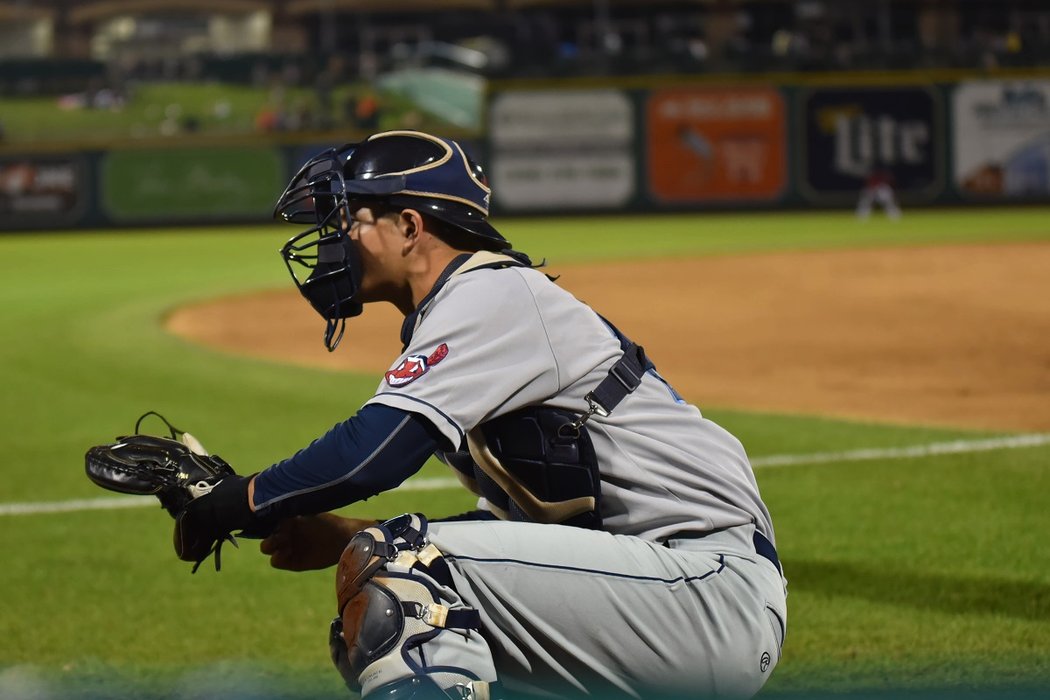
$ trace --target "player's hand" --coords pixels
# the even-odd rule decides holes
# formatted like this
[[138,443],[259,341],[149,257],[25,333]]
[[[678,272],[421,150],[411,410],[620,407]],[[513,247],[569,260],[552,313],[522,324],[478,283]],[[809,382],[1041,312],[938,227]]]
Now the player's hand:
[[270,556],[270,563],[274,568],[295,571],[323,569],[337,564],[340,556],[354,534],[368,527],[375,525],[377,521],[341,517],[330,513],[309,516],[298,516],[282,521],[273,532],[260,542],[260,552]]

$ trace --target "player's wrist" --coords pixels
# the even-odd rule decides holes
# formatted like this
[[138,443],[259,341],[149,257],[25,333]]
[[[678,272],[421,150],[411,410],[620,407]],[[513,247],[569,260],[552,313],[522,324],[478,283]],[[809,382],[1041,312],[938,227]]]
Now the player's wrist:
[[237,476],[233,476],[225,478],[214,486],[210,493],[201,497],[201,507],[213,511],[215,524],[218,528],[228,532],[250,528],[255,523],[256,515],[250,503],[249,489],[253,477]]
[[272,527],[271,520],[253,511],[249,501],[249,487],[252,480],[251,476],[230,475],[215,484],[209,492],[191,501],[178,516],[175,535],[175,550],[182,560],[197,561],[206,556],[215,542],[220,542],[235,532],[251,537],[261,537],[266,535]]

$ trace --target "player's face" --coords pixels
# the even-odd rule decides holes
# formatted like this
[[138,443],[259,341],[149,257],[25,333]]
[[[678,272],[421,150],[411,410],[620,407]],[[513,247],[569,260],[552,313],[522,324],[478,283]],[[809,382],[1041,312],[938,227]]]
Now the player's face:
[[362,303],[378,301],[396,301],[396,296],[405,286],[404,273],[403,238],[396,215],[382,213],[366,206],[351,209],[351,220],[343,222],[344,228],[360,253],[363,271],[360,290],[357,297]]

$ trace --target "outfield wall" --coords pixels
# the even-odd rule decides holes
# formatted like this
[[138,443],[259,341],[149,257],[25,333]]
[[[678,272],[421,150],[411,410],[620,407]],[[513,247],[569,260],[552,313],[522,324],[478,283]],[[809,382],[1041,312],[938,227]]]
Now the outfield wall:
[[[1050,201],[1050,72],[1028,72],[992,79],[960,74],[774,76],[761,79],[636,79],[602,83],[576,81],[504,83],[493,85],[488,96],[484,137],[464,144],[487,168],[495,193],[493,207],[496,214],[818,207],[851,207],[870,170],[889,171],[904,206],[971,203],[996,204]],[[273,202],[301,162],[331,144],[308,138],[278,143],[253,140],[188,142],[66,152],[0,151],[0,230],[268,221]]]
[[843,77],[830,74],[808,79],[740,82],[668,80],[630,86],[602,85],[556,86],[509,84],[495,88],[488,101],[487,160],[499,212],[601,211],[626,207],[643,211],[724,208],[852,207],[868,174],[877,169],[890,173],[904,206],[971,203],[994,204],[1050,201],[1050,72],[995,79],[948,75],[937,81],[874,75]]

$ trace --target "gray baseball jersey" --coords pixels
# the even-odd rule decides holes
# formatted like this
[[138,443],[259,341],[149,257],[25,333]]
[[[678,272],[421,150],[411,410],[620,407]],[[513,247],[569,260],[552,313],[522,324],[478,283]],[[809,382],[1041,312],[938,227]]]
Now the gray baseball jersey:
[[[530,405],[545,405],[583,413],[587,407],[584,396],[597,386],[621,353],[619,341],[596,313],[538,271],[530,268],[472,269],[491,260],[490,254],[479,254],[455,272],[419,316],[409,346],[387,374],[372,401],[425,415],[454,446],[460,444],[466,432],[480,423]],[[761,499],[746,453],[738,440],[679,397],[654,370],[644,375],[641,385],[606,418],[595,416],[588,424],[600,465],[604,524],[607,531],[657,540],[679,531],[711,531],[752,522],[771,542],[774,538],[770,517]],[[399,380],[399,367],[413,370]]]
[[[653,369],[608,417],[595,416],[587,423],[600,469],[602,532],[555,525],[489,522],[435,523],[432,539],[451,561],[461,596],[480,610],[492,634],[497,667],[512,685],[565,691],[600,688],[633,696],[660,679],[672,686],[745,696],[757,691],[776,663],[785,628],[784,582],[780,571],[756,553],[751,537],[755,531],[774,541],[772,524],[741,442],[682,399]],[[479,424],[525,407],[543,405],[580,413],[586,412],[585,395],[598,385],[622,353],[620,342],[608,325],[590,308],[536,270],[524,267],[486,268],[501,256],[479,252],[458,268],[416,312],[409,342],[370,401],[424,415],[455,447]]]

